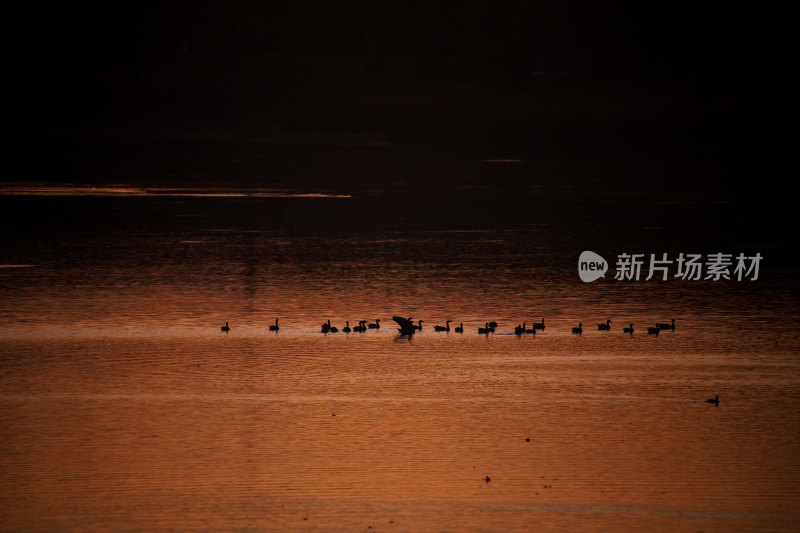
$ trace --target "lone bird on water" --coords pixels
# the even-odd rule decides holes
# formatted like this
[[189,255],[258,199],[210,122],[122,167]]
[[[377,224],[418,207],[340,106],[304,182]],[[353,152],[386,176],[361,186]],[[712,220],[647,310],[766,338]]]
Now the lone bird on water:
[[598,330],[610,331],[610,327],[611,321],[609,318],[605,323],[598,324]]
[[380,320],[378,319],[376,319],[375,323],[368,324],[368,326],[366,326],[370,329],[380,329]]
[[351,332],[351,328],[349,326],[349,321],[346,321],[346,325],[343,329],[343,332],[347,333]]
[[223,325],[221,328],[221,331],[226,332],[227,332],[231,329],[230,328],[227,321],[224,327]]
[[577,334],[582,334],[582,323],[579,323],[578,327],[573,327],[572,329],[572,333]]
[[278,319],[277,317],[274,325],[270,325],[269,328],[270,331],[277,331],[279,330]]
[[456,327],[454,331],[457,333],[463,333],[463,322],[461,322],[459,327]]
[[675,329],[675,318],[671,319],[671,323],[657,323],[657,327],[662,330],[670,330],[674,331]]
[[623,333],[628,333],[632,335],[634,332],[633,323],[630,323],[628,328],[623,328]]
[[534,322],[533,324],[533,328],[534,330],[539,329],[544,330],[545,328],[544,318],[542,318],[541,322]]
[[657,326],[655,327],[647,327],[649,328],[647,330],[648,334],[655,334],[657,337],[661,329]]
[[443,326],[435,325],[434,328],[435,331],[444,331],[449,332],[450,328],[449,323],[450,325],[451,320],[447,320],[446,322],[446,326]]
[[718,395],[715,395],[715,398],[707,400],[707,403],[714,404],[717,406],[719,405],[719,399]]

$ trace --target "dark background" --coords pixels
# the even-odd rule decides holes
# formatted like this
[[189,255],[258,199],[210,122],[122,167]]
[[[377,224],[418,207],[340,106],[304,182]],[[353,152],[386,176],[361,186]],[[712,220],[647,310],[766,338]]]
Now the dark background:
[[[772,7],[723,3],[616,3],[612,5],[553,2],[286,2],[220,2],[120,3],[46,6],[21,3],[5,9],[6,130],[11,132],[4,181],[18,182],[264,187],[363,192],[376,185],[406,189],[474,185],[512,191],[535,186],[543,191],[572,187],[600,193],[636,191],[695,195],[704,201],[754,199],[747,209],[772,218],[759,224],[769,231],[791,223],[781,182],[789,171],[784,123],[790,123],[787,90],[789,16]],[[521,159],[508,166],[482,163],[483,159]]]
[[[50,245],[107,228],[143,228],[145,234],[167,232],[179,225],[177,216],[208,214],[213,228],[232,215],[231,227],[279,229],[284,234],[384,239],[385,235],[414,237],[430,230],[545,228],[542,241],[560,253],[559,270],[573,269],[578,252],[762,253],[764,277],[783,269],[787,279],[796,280],[795,199],[784,183],[795,175],[787,133],[793,122],[787,81],[796,61],[789,56],[790,16],[772,7],[726,3],[616,3],[612,5],[553,2],[286,2],[117,3],[49,6],[19,4],[6,8],[4,30],[7,148],[3,181],[216,189],[285,188],[300,192],[333,192],[353,195],[347,202],[319,200],[300,205],[289,200],[181,200],[165,210],[163,199],[0,198],[1,225],[14,251],[36,246],[50,254]],[[36,263],[38,255],[19,253],[9,263]],[[489,246],[480,261],[497,261],[499,252]],[[539,256],[531,251],[524,264],[535,264]],[[80,261],[102,257],[94,250]],[[541,245],[535,232],[528,247]]]
[[[119,5],[17,6],[6,10],[7,70],[15,75],[7,82],[32,112],[61,115],[123,113],[176,105],[183,113],[197,112],[181,101],[196,95],[211,98],[203,110],[221,113],[259,102],[255,94],[242,94],[243,86],[289,82],[471,82],[528,87],[542,77],[561,82],[601,81],[679,84],[698,91],[715,87],[771,94],[787,63],[788,15],[774,8],[715,3],[652,5],[648,3],[578,5],[570,2],[352,2],[285,1],[281,2],[169,2],[162,6],[123,2]],[[243,96],[238,103],[221,101],[222,97]],[[144,96],[157,97],[152,101],[141,101]]]

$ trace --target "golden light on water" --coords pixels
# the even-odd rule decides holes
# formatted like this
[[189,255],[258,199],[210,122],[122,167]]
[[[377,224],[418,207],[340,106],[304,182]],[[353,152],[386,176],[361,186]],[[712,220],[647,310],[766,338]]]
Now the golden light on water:
[[18,185],[0,186],[0,195],[13,196],[33,196],[56,197],[67,196],[90,197],[182,197],[215,198],[243,198],[247,197],[262,198],[349,198],[351,195],[320,192],[297,192],[281,189],[249,189],[237,190],[206,188],[202,189],[194,188],[149,188],[118,186],[108,187],[44,185],[35,187]]
[[[0,202],[0,531],[470,531],[800,532],[800,313],[794,206],[780,178],[791,173],[784,123],[793,28],[780,28],[773,10],[660,5],[573,8],[476,0],[465,6],[414,3],[217,2],[188,7],[114,1],[100,9],[18,2],[7,10],[6,36],[15,45],[4,61],[7,139]],[[752,258],[753,276],[724,276],[727,258]],[[651,258],[647,277],[613,266],[622,257]],[[671,276],[689,256],[705,259],[705,276]],[[381,328],[344,328],[380,320]]]

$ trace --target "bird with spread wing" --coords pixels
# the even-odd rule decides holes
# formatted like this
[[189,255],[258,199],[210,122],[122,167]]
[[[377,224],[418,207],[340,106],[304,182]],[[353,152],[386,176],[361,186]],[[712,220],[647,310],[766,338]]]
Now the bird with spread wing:
[[412,335],[422,328],[413,323],[411,317],[406,318],[399,316],[393,316],[392,319],[394,321],[401,327],[397,328],[401,335]]

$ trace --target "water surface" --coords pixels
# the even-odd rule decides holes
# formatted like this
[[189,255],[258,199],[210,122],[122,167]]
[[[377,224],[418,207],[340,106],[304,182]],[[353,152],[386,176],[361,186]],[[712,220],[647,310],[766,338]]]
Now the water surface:
[[[800,376],[796,275],[786,243],[742,221],[711,229],[695,222],[735,213],[738,203],[701,204],[684,194],[636,192],[586,196],[575,190],[441,187],[433,191],[391,183],[375,187],[248,191],[117,186],[92,192],[80,185],[8,186],[0,196],[5,245],[0,256],[0,438],[0,522],[3,530],[397,530],[596,530],[711,531],[796,530],[800,524]],[[758,282],[580,282],[575,270],[578,254],[588,248],[610,257],[619,252],[759,252],[766,257]],[[361,334],[320,334],[320,325],[329,318],[337,327],[380,318],[384,327]],[[389,317],[396,314],[424,319],[424,329],[412,338],[400,337]],[[514,336],[513,326],[545,318],[547,329],[536,335]],[[646,327],[676,317],[676,330],[647,336]],[[433,332],[448,319],[464,324],[465,334]],[[490,319],[501,323],[495,335],[478,335],[476,329]],[[598,331],[596,325],[611,318],[611,332]],[[620,330],[632,321],[636,332],[631,337]],[[266,330],[280,316],[280,332]],[[719,407],[704,401],[719,394]],[[570,332],[581,321],[585,334]]]

